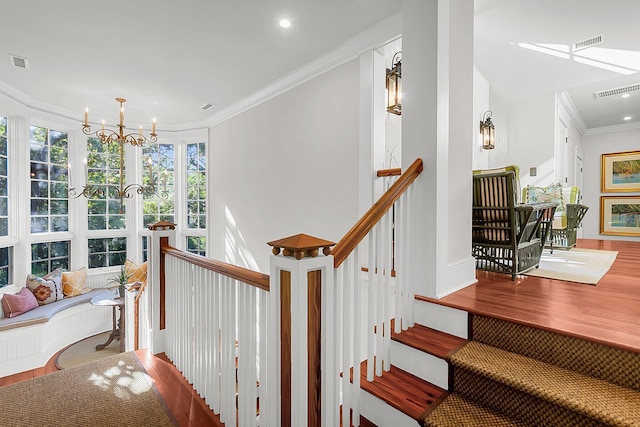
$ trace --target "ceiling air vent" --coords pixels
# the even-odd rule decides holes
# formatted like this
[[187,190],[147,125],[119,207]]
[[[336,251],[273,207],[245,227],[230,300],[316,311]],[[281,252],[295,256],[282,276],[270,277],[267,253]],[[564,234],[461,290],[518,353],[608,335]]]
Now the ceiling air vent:
[[28,69],[29,69],[29,62],[28,58],[20,57],[15,55],[9,54],[10,61],[12,65],[13,66],[17,68]]
[[593,46],[596,45],[604,43],[604,34],[602,34],[577,42],[576,41],[573,45],[573,52],[574,52],[588,48]]
[[203,110],[206,111],[215,106],[215,104],[210,103],[206,103],[200,107],[202,111]]
[[629,93],[637,91],[640,91],[640,83],[630,85],[621,87],[600,91],[594,93],[595,98],[604,98],[613,96],[617,96],[621,95],[625,93]]

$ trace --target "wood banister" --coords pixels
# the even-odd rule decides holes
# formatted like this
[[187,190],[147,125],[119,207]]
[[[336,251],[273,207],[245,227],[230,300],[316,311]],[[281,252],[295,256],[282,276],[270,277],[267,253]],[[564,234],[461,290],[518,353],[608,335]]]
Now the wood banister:
[[174,248],[170,246],[163,246],[161,250],[163,254],[167,254],[203,268],[229,277],[269,292],[270,285],[269,282],[269,275],[229,264],[223,262],[210,259]]
[[392,206],[423,170],[423,163],[422,159],[418,158],[413,163],[380,198],[360,219],[335,246],[331,252],[334,257],[334,267],[337,268],[348,256],[381,219]]
[[377,177],[399,176],[401,175],[401,168],[392,168],[390,169],[382,169],[377,171]]

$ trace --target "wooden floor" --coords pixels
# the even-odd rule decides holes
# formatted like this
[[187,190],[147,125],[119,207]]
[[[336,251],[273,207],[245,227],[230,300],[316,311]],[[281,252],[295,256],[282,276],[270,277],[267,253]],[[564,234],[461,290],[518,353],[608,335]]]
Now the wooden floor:
[[438,300],[442,304],[462,309],[472,313],[489,315],[581,338],[640,353],[640,242],[579,239],[577,248],[597,249],[618,251],[617,258],[608,272],[596,286],[521,275],[513,282],[508,275],[477,271],[477,283]]
[[[477,283],[437,301],[442,304],[474,313],[493,316],[589,340],[640,353],[640,242],[585,240],[578,241],[578,248],[600,249],[619,251],[616,260],[609,271],[596,286],[521,275],[513,282],[508,275],[477,271]],[[153,379],[159,392],[181,426],[218,426],[222,425],[177,370],[162,357],[153,356],[144,351],[138,351],[138,356]],[[0,378],[0,386],[47,373],[57,369],[51,361],[45,367],[10,377]]]

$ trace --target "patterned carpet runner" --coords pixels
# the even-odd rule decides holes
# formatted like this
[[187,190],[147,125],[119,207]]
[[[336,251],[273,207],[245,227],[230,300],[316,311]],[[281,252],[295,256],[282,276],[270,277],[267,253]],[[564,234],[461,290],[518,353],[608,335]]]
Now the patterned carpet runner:
[[640,355],[500,320],[479,316],[472,316],[472,340],[452,356],[453,392],[425,418],[424,426],[640,426]]

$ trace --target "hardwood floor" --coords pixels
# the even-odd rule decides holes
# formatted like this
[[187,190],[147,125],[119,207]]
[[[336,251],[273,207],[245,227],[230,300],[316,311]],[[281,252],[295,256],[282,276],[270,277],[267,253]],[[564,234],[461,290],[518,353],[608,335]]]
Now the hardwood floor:
[[521,275],[511,282],[509,275],[477,271],[477,283],[436,301],[441,304],[465,310],[474,313],[492,316],[609,345],[618,348],[640,353],[640,242],[579,239],[577,248],[596,249],[619,251],[611,268],[596,286]]
[[[616,260],[609,271],[596,286],[521,275],[513,282],[508,275],[477,271],[477,283],[434,302],[468,311],[472,313],[488,315],[585,339],[640,353],[640,249],[640,242],[587,240],[582,238],[578,243],[578,248],[600,249],[619,251]],[[221,426],[219,419],[214,415],[177,370],[162,356],[154,356],[143,350],[136,353],[153,379],[159,392],[181,426]],[[45,367],[35,370],[0,379],[0,386],[38,376],[55,370],[54,357]]]

